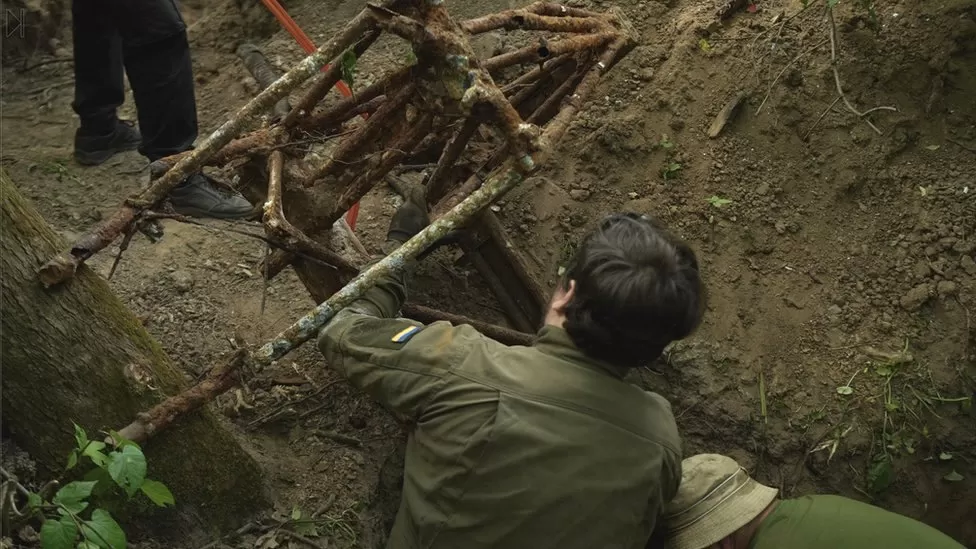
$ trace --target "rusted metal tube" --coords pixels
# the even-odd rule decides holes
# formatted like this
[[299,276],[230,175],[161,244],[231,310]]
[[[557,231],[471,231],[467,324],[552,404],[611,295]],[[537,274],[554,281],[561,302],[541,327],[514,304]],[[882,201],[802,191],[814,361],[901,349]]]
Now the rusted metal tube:
[[374,115],[353,134],[344,139],[330,157],[318,167],[313,168],[303,185],[307,187],[313,186],[317,180],[321,179],[330,174],[337,167],[341,169],[354,161],[356,156],[366,147],[373,143],[382,132],[389,129],[390,119],[401,112],[414,90],[414,85],[407,85],[392,98],[384,103]]
[[590,33],[605,30],[609,30],[610,26],[604,19],[597,17],[556,17],[538,14],[525,9],[516,9],[501,12],[462,22],[461,27],[467,32],[473,34],[479,34],[499,29],[532,31],[539,30],[554,32],[577,33]]
[[586,73],[585,69],[579,70],[558,87],[554,92],[547,97],[543,104],[538,107],[527,120],[529,123],[538,124],[545,124],[551,116],[556,113],[559,105],[569,93],[576,89],[580,81]]
[[445,186],[449,179],[449,175],[469,142],[481,124],[481,120],[475,116],[470,116],[464,123],[444,149],[436,167],[426,183],[428,200],[436,202],[445,192]]
[[265,228],[269,235],[285,241],[289,246],[295,248],[301,253],[339,269],[352,273],[358,272],[358,267],[339,254],[329,249],[324,245],[313,240],[304,233],[295,227],[285,218],[282,202],[282,185],[284,161],[283,152],[275,151],[269,155],[268,162],[269,181],[268,188],[268,198],[264,205]]
[[514,105],[518,104],[515,97],[525,89],[540,81],[545,76],[551,74],[556,70],[572,60],[572,56],[568,55],[563,55],[546,61],[543,66],[538,66],[524,74],[502,88],[503,93],[510,98],[510,102]]
[[407,303],[402,308],[402,312],[405,317],[427,324],[439,321],[445,321],[456,326],[466,324],[471,326],[484,335],[506,345],[514,345],[531,346],[535,334],[515,330],[454,314],[415,304]]
[[570,7],[560,4],[549,2],[536,2],[524,8],[528,11],[541,15],[561,17],[578,17],[582,18],[593,17],[607,17],[603,14],[579,8]]
[[619,38],[620,34],[614,31],[607,31],[598,33],[576,36],[549,43],[541,44],[537,46],[531,46],[496,56],[484,61],[483,65],[486,70],[493,71],[516,64],[531,63],[539,63],[566,53],[599,48]]
[[[314,84],[288,113],[282,121],[282,125],[288,128],[294,126],[303,116],[308,116],[319,103],[338,82],[342,77],[342,63],[335,63],[322,73]],[[379,30],[370,30],[351,48],[357,59],[377,40],[381,33]]]

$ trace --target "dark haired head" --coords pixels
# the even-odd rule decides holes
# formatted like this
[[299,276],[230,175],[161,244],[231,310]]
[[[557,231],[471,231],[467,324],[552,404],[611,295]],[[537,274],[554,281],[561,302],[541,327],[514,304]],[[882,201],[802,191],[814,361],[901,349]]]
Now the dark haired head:
[[636,214],[615,214],[604,219],[597,228],[584,238],[563,278],[561,291],[568,292],[568,301],[561,312],[565,319],[563,326],[576,345],[589,356],[621,366],[634,367],[645,365],[656,359],[670,342],[685,338],[697,328],[704,312],[704,292],[695,255],[689,246],[649,218]]

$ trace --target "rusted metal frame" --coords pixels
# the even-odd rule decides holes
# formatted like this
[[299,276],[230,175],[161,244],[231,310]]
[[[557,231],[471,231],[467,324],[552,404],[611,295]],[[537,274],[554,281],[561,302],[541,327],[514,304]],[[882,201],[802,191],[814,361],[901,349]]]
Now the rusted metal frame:
[[480,117],[474,116],[467,118],[444,149],[433,172],[428,179],[426,185],[427,200],[435,202],[445,194],[445,187],[450,178],[449,177],[459,158],[466,148],[468,143],[477,131],[481,123]]
[[[325,212],[311,224],[303,228],[306,235],[313,235],[327,229],[355,203],[367,193],[393,169],[426,134],[430,115],[420,115],[426,120],[418,120],[386,151],[373,155],[369,161],[372,166],[349,183],[330,211]],[[278,274],[294,260],[294,254],[277,249],[266,261],[266,276],[270,279]]]
[[[333,64],[317,78],[313,85],[290,111],[280,123],[288,129],[298,124],[300,119],[309,115],[313,110],[339,81],[342,77],[342,69],[342,62]],[[374,44],[381,34],[380,30],[374,29],[369,31],[358,41],[352,47],[352,51],[358,59]]]
[[571,7],[560,4],[548,2],[536,2],[526,7],[526,11],[541,15],[560,17],[577,17],[581,18],[592,17],[607,17],[603,14],[584,9]]
[[531,345],[535,334],[510,329],[504,327],[420,305],[407,303],[403,306],[401,311],[404,316],[418,321],[427,324],[439,321],[446,321],[455,326],[467,324],[482,334],[506,345],[518,345],[527,346]]
[[542,30],[554,32],[577,33],[589,33],[608,29],[610,25],[606,20],[598,16],[584,17],[557,17],[537,14],[526,9],[512,9],[465,21],[460,24],[462,29],[471,34],[479,34],[500,29],[511,30],[535,31]]
[[[506,145],[495,151],[483,167],[472,174],[451,192],[437,201],[432,209],[432,215],[436,217],[450,210],[462,201],[479,187],[484,179],[480,172],[494,170],[508,155],[510,151]],[[521,97],[517,96],[511,98],[512,105],[515,106],[529,98],[527,94]],[[536,117],[540,110],[545,107],[545,104],[535,110],[529,118]],[[565,63],[561,63],[555,69],[561,68]],[[532,91],[538,91],[538,88],[532,88]],[[571,58],[566,56],[567,60]]]
[[82,262],[109,245],[135,221],[139,213],[163,200],[172,190],[190,175],[200,170],[212,156],[236,137],[261,114],[272,108],[275,103],[317,72],[326,63],[332,60],[364,33],[373,27],[374,23],[368,11],[364,10],[354,18],[333,38],[299,63],[241,108],[235,115],[225,122],[187,156],[183,158],[145,190],[127,199],[121,208],[72,244],[70,248],[48,261],[39,271],[39,278],[46,288],[69,280]]
[[[355,179],[350,185],[346,186],[332,210],[325,217],[328,221],[329,225],[358,201],[378,183],[384,180],[385,176],[411,152],[416,145],[420,143],[429,130],[433,116],[425,113],[419,115],[418,119],[410,123],[409,127],[399,139],[393,142],[387,150],[370,160],[371,167]],[[314,225],[311,230],[318,228]]]
[[499,69],[518,64],[531,63],[539,63],[563,54],[586,50],[598,49],[619,38],[621,33],[615,31],[606,31],[597,33],[581,35],[567,38],[537,46],[529,46],[490,58],[483,63],[484,68],[489,71],[495,71]]
[[459,101],[463,109],[470,113],[478,105],[490,105],[494,112],[494,118],[525,170],[532,170],[530,153],[538,148],[539,129],[524,122],[495,84],[490,75],[480,64],[462,28],[451,18],[443,4],[425,3],[418,7],[424,21],[418,21],[386,9],[374,8],[373,12],[380,27],[410,40],[421,64],[433,68],[451,99]]
[[405,67],[387,75],[378,81],[357,92],[351,97],[342,99],[334,104],[331,108],[323,112],[310,115],[299,119],[298,126],[301,130],[310,131],[334,124],[339,120],[346,120],[352,117],[351,112],[359,106],[372,100],[382,95],[389,95],[406,84],[411,72],[411,67]]
[[[405,264],[427,249],[435,242],[456,228],[464,226],[480,212],[524,180],[525,172],[511,160],[504,169],[499,170],[481,187],[448,213],[435,221],[392,253],[359,274],[355,279],[289,327],[255,351],[251,358],[257,365],[265,365],[284,356],[298,346],[315,337],[319,330],[332,319],[337,312],[349,305],[391,272],[404,268]],[[563,106],[543,134],[542,141],[548,145],[535,153],[537,167],[545,162],[556,144],[566,132],[570,123],[599,82],[603,73],[613,65],[620,54],[632,48],[636,42],[632,37],[625,35],[610,45],[582,81],[576,92]]]
[[269,155],[268,162],[269,181],[268,186],[268,198],[264,205],[264,226],[269,235],[285,242],[289,247],[293,247],[299,252],[314,258],[338,269],[353,273],[358,272],[358,268],[343,257],[324,245],[311,239],[286,220],[282,204],[284,156],[281,151],[274,151]]
[[502,88],[502,92],[507,96],[512,104],[516,106],[525,98],[518,99],[526,90],[530,90],[526,96],[531,94],[545,78],[567,63],[573,60],[573,55],[562,55],[545,62],[542,66],[538,66],[527,72]]
[[[463,226],[480,211],[519,184],[525,178],[522,170],[510,163],[505,170],[500,170],[480,189],[447,215],[431,224],[405,244],[365,271],[290,327],[246,357],[240,351],[210,374],[203,382],[166,400],[138,418],[133,424],[121,430],[127,438],[137,439],[136,433],[141,432],[146,438],[164,428],[180,416],[199,408],[237,383],[235,371],[244,363],[249,362],[259,365],[269,364],[315,336],[322,327],[332,319],[337,312],[360,297],[380,279],[395,270],[402,269],[405,264],[455,228]],[[623,37],[608,48],[598,64],[585,76],[576,93],[564,105],[543,134],[544,143],[548,146],[535,153],[537,165],[543,164],[564,133],[584,102],[592,92],[602,75],[622,53],[633,47],[634,40]]]
[[302,124],[301,131],[307,134],[314,135],[337,129],[350,120],[363,114],[373,115],[387,101],[388,97],[384,95],[380,95],[340,112],[336,111],[330,111],[330,116],[326,117],[317,117],[313,120],[309,119],[308,123]]
[[527,120],[530,123],[541,125],[548,121],[558,110],[559,104],[571,93],[577,88],[580,82],[589,70],[588,66],[578,67],[576,72],[562,84],[531,114]]
[[415,88],[414,84],[407,84],[386,102],[355,132],[342,141],[327,160],[312,170],[302,185],[306,187],[313,187],[315,182],[331,174],[337,168],[341,171],[355,161],[355,157],[373,142],[384,130],[388,130],[391,118],[400,112],[407,103]]

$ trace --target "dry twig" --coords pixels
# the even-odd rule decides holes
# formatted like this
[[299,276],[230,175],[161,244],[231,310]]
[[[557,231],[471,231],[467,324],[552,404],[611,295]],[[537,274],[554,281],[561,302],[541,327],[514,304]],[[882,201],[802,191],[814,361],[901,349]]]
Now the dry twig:
[[829,38],[831,46],[831,63],[837,91],[841,99],[849,110],[863,120],[880,136],[884,133],[865,117],[869,114],[881,110],[897,112],[897,108],[892,106],[878,106],[862,112],[857,110],[848,99],[844,93],[837,65],[837,48],[836,27],[833,15],[833,8],[828,5],[827,9],[827,13],[829,25]]

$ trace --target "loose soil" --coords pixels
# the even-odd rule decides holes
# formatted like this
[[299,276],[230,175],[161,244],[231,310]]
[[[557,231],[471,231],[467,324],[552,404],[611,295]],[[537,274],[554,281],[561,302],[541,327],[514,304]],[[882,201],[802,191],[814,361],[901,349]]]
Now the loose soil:
[[[499,215],[545,285],[551,288],[579,236],[609,211],[632,210],[656,215],[695,247],[709,288],[709,310],[698,334],[674,346],[661,362],[635,373],[634,380],[665,395],[672,403],[685,440],[685,453],[725,452],[786,496],[836,492],[918,518],[976,548],[976,330],[976,99],[976,2],[877,1],[877,18],[842,1],[837,14],[837,67],[849,100],[860,111],[887,104],[898,109],[869,114],[881,135],[837,100],[828,31],[820,5],[802,12],[799,1],[770,0],[718,22],[718,2],[690,0],[577,1],[569,4],[602,10],[620,6],[642,32],[642,44],[613,69],[560,146],[554,162],[499,204]],[[403,432],[381,409],[337,379],[310,345],[280,361],[278,386],[224,395],[214,405],[264,466],[279,514],[320,512],[320,535],[336,547],[378,547],[396,509]],[[265,286],[256,267],[265,252],[261,242],[211,227],[165,223],[165,237],[155,245],[138,236],[126,252],[110,284],[194,380],[227,349],[233,336],[260,343],[287,326],[312,305],[306,292],[290,269]],[[102,167],[82,168],[72,162],[71,64],[64,62],[3,71],[2,161],[14,180],[66,239],[72,239],[146,182],[145,161],[136,153],[123,154]],[[232,0],[217,4],[184,6],[193,49],[202,135],[257,91],[233,53],[240,41],[256,42],[283,69],[302,57],[300,50],[259,5]],[[430,258],[410,289],[416,302],[497,323],[504,317],[477,274],[458,254],[442,250]],[[293,0],[286,7],[317,43],[360,8],[362,2]],[[364,200],[358,232],[375,251],[397,199],[388,189],[377,189]],[[356,86],[367,84],[386,65],[402,62],[403,49],[387,40],[362,60]],[[454,16],[466,17],[517,6],[508,0],[452,3]],[[718,138],[706,136],[716,114],[740,92],[748,96]],[[271,547],[268,537],[226,538],[226,546]],[[198,548],[212,539],[202,532],[187,534],[178,545]],[[498,50],[522,38],[492,36],[480,47]],[[107,275],[116,247],[89,262]],[[131,97],[120,113],[134,119]],[[57,56],[71,53],[55,42]]]

